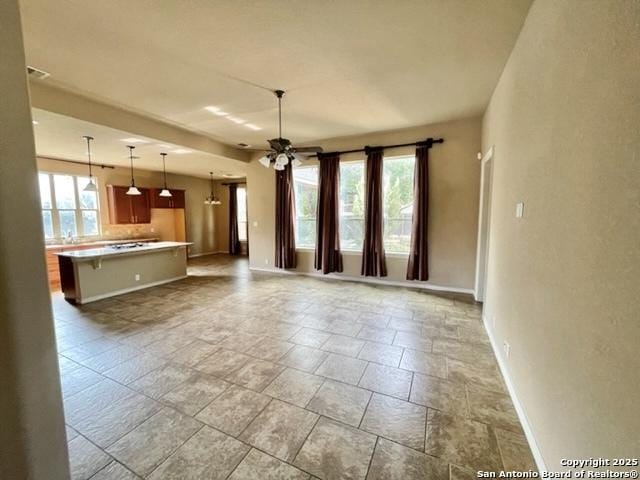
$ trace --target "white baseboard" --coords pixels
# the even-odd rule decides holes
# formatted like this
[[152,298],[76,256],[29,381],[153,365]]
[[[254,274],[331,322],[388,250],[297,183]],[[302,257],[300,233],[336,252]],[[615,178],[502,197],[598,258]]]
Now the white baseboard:
[[305,272],[273,268],[250,267],[250,271],[266,272],[280,274],[299,275],[315,277],[357,282],[391,286],[396,286],[452,293],[459,293],[473,295],[473,289],[455,287],[443,286],[422,282],[402,281],[386,280],[381,278],[367,277],[357,277],[335,274],[325,274],[313,272]]
[[482,318],[485,330],[489,337],[494,354],[496,358],[510,396],[530,447],[539,472],[547,471],[541,452],[535,439],[534,434],[523,407],[518,398],[512,381],[502,354],[502,350],[498,344],[492,332],[488,326],[487,319],[484,314]]
[[115,296],[160,285],[184,279],[188,277],[188,275],[181,276],[172,278],[144,284],[145,285],[138,285],[131,287],[103,294],[81,299],[81,301],[76,302],[79,304],[85,304],[96,301]]

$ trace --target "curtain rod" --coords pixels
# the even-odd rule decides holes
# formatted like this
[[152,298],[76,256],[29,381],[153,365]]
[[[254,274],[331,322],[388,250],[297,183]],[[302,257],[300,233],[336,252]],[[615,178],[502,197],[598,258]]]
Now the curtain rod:
[[[81,165],[88,166],[88,162],[77,161],[59,158],[47,156],[39,155],[37,155],[38,158],[42,158],[44,159],[69,163]],[[114,169],[115,169],[115,166],[103,164],[100,164],[92,163],[93,168],[94,167],[99,167],[103,169],[105,168]]]
[[226,183],[225,183],[220,184],[224,186],[233,185],[246,185],[246,182],[228,182]]
[[[428,138],[428,139],[421,141],[403,144],[390,145],[384,146],[375,147],[367,146],[363,148],[343,151],[339,151],[323,153],[323,155],[334,154],[339,155],[353,153],[364,152],[370,149],[390,149],[411,146],[415,146],[422,145],[430,147],[434,144],[439,144],[444,143],[444,139],[440,138],[438,139]],[[316,157],[319,155],[317,154],[310,156]]]

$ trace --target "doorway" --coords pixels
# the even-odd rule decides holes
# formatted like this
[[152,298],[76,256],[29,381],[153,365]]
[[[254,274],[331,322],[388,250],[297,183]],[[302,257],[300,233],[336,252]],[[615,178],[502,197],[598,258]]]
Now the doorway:
[[477,248],[476,269],[475,286],[474,290],[475,300],[479,302],[484,302],[486,294],[486,282],[489,250],[490,232],[491,199],[492,185],[494,148],[493,145],[481,159],[481,176],[479,208],[478,233]]

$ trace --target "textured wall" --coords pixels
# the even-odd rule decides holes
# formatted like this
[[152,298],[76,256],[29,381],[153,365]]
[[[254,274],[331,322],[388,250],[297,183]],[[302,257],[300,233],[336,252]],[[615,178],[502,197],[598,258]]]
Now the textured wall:
[[[616,457],[636,456],[640,450],[640,390],[638,386],[640,330],[640,84],[640,2],[629,0],[589,1],[537,0],[532,6],[520,36],[491,101],[483,123],[483,150],[495,145],[488,288],[485,314],[499,346],[505,339],[512,346],[507,368],[548,468],[557,468],[560,458]],[[524,201],[524,218],[515,219],[515,203]]]

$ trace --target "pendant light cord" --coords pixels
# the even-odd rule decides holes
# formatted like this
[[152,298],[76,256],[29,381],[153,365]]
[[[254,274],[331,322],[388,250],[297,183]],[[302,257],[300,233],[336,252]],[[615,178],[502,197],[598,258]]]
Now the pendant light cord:
[[163,161],[163,168],[164,184],[164,188],[167,189],[166,172],[165,161],[166,153],[161,153],[161,154]]
[[213,172],[210,172],[210,186],[211,192],[210,190],[210,195],[212,198],[213,200],[214,196],[214,185],[213,176]]
[[279,96],[278,99],[279,117],[279,138],[282,138],[282,133],[281,135],[282,130],[282,126],[281,109],[281,96]]
[[91,152],[90,141],[94,138],[90,136],[84,136],[87,142],[87,151],[89,167],[89,177],[91,181],[92,175],[92,169]]
[[130,149],[130,159],[131,179],[131,186],[135,186],[134,178],[133,165],[133,149],[136,147],[132,146],[131,146],[126,147]]

